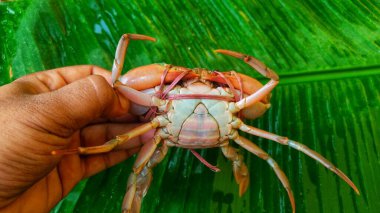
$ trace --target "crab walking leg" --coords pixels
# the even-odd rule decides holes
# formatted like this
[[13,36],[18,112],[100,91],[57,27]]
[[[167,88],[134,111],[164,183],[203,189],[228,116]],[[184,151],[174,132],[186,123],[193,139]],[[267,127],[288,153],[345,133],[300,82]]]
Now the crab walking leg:
[[300,151],[304,153],[310,157],[314,159],[330,170],[336,174],[341,178],[358,194],[360,194],[359,190],[358,189],[352,181],[341,171],[329,161],[321,155],[313,150],[302,144],[298,142],[291,140],[290,140],[286,137],[280,136],[260,129],[241,123],[239,129],[250,134],[271,140],[279,143],[283,145],[287,145]]
[[115,89],[116,87],[118,91],[131,101],[140,105],[145,106],[161,106],[165,104],[166,102],[163,100],[152,95],[141,92],[130,87],[124,85],[119,82],[116,82],[114,85]]
[[227,55],[240,59],[244,60],[245,64],[246,63],[256,70],[265,77],[278,81],[279,79],[278,75],[275,72],[269,68],[263,63],[254,57],[237,52],[231,51],[230,50],[218,49],[219,50],[215,50],[215,52]]
[[157,135],[155,135],[149,142],[143,145],[135,161],[133,168],[134,173],[140,173],[153,154],[157,147],[161,141],[161,137]]
[[295,212],[295,203],[292,190],[291,189],[288,179],[285,174],[280,168],[276,162],[264,151],[255,144],[251,142],[247,139],[243,137],[239,136],[238,136],[234,139],[233,139],[236,143],[250,152],[263,159],[264,160],[266,160],[268,164],[272,167],[277,176],[281,182],[284,188],[287,190],[288,196],[290,200],[293,211],[293,213]]
[[276,81],[272,79],[273,80],[271,80],[261,88],[259,90],[245,98],[244,98],[237,102],[235,104],[236,109],[233,110],[233,112],[236,112],[248,107],[249,107],[258,102],[270,94],[273,89],[278,83],[278,81]]
[[160,124],[158,117],[155,118],[155,119],[148,123],[146,123],[138,127],[137,127],[126,133],[118,136],[116,136],[116,138],[109,141],[104,144],[99,146],[87,147],[80,147],[72,149],[60,150],[58,150],[52,151],[52,155],[57,155],[78,154],[86,155],[93,154],[104,153],[109,152],[118,146],[126,142],[130,139],[137,136],[141,135],[150,130],[153,129],[157,128]]
[[[142,199],[146,194],[152,180],[152,168],[162,161],[165,156],[166,156],[168,148],[166,144],[164,143],[159,147],[151,154],[145,153],[143,158],[148,158],[149,156],[149,161],[146,162],[141,170],[136,170],[134,165],[134,170],[129,177],[127,185],[127,191],[123,201],[122,208],[122,213],[136,213],[140,212],[141,203]],[[150,141],[154,144],[148,145],[154,147],[156,142]],[[140,153],[138,157],[139,158],[141,153]]]
[[239,186],[239,195],[242,196],[246,191],[248,187],[249,183],[249,174],[248,169],[246,165],[243,161],[243,156],[239,154],[238,153],[236,149],[230,146],[226,145],[226,146],[221,147],[221,149],[225,157],[232,161],[234,176],[236,181]]
[[247,55],[240,53],[228,50],[224,50],[220,49],[219,50],[215,50],[215,52],[220,53],[244,60],[245,64],[246,63],[256,70],[261,74],[266,77],[271,79],[270,81],[257,91],[247,97],[242,99],[235,104],[236,108],[231,111],[235,112],[240,111],[240,110],[248,107],[258,102],[267,96],[279,82],[279,78],[277,74],[263,63],[261,62],[257,59],[252,56]]
[[124,34],[120,39],[116,50],[115,57],[112,69],[112,83],[115,83],[118,78],[121,74],[123,67],[125,57],[128,45],[130,40],[147,40],[155,42],[156,40],[155,38],[144,35],[136,34]]

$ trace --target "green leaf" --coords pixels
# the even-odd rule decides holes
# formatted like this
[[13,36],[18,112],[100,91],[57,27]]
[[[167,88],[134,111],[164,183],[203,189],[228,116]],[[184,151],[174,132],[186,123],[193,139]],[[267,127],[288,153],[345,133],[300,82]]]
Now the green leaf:
[[[206,1],[138,2],[93,0],[77,1],[30,0],[20,1],[0,2],[1,28],[0,27],[1,47],[0,83],[4,84],[29,73],[64,66],[82,64],[93,64],[110,69],[117,41],[124,32],[136,33],[154,36],[159,40],[155,43],[136,41],[131,42],[125,65],[125,70],[146,64],[162,62],[188,67],[203,67],[220,70],[235,70],[258,78],[263,82],[267,81],[240,60],[214,54],[213,50],[218,48],[229,49],[253,55],[278,72],[281,78],[280,85],[273,91],[272,108],[261,118],[247,123],[301,142],[320,153],[335,164],[355,182],[362,195],[358,196],[345,183],[324,167],[296,150],[260,138],[244,135],[271,155],[288,176],[294,193],[298,212],[377,212],[380,207],[380,184],[378,180],[380,173],[380,88],[380,4],[376,1],[252,1]],[[218,173],[211,172],[195,158],[188,150],[172,148],[164,161],[155,168],[153,182],[143,202],[142,212],[292,212],[286,192],[267,163],[241,148],[250,172],[250,187],[244,196],[238,197],[238,188],[232,174],[231,166],[218,149],[201,150],[202,156],[223,170]],[[119,212],[125,188],[134,158],[81,182],[52,212]]]

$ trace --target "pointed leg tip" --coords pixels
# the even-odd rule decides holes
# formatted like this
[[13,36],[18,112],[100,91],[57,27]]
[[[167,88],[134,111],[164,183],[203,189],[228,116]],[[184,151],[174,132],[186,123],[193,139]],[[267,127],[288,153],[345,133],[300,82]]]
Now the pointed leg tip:
[[153,41],[151,42],[156,42],[157,40],[157,39],[149,36],[145,36],[145,39],[143,40]]
[[296,210],[294,199],[293,202],[291,204],[292,208],[292,212],[295,213],[296,212],[295,208]]
[[346,181],[355,192],[357,195],[360,195],[360,192],[354,183],[350,180],[350,182],[348,182]]
[[356,186],[351,179],[346,176],[342,171],[337,168],[334,168],[336,169],[332,171],[335,173],[342,179],[354,190],[356,194],[360,195],[360,192]]
[[214,50],[214,52],[223,54],[227,55],[241,59],[243,59],[247,56],[241,53],[237,52],[235,52],[230,50],[220,49],[216,49],[218,50]]
[[216,49],[215,51],[214,49],[214,53],[219,54],[226,54],[225,51],[227,50],[220,49]]
[[232,51],[223,49],[217,49],[213,51],[216,53],[225,54],[226,55],[230,55]]
[[360,191],[359,190],[354,183],[350,180],[350,182],[348,182],[348,183],[358,196],[359,194],[360,196]]
[[131,39],[136,40],[148,40],[154,42],[156,42],[156,39],[152,37],[146,35],[138,34],[127,34],[125,35]]
[[248,188],[249,183],[249,179],[248,179],[241,181],[239,184],[239,196],[242,197],[244,195]]
[[72,148],[74,149],[59,150],[55,150],[51,151],[51,155],[56,155],[54,156],[61,155],[67,155],[76,154],[80,151],[76,148]]
[[355,185],[352,187],[356,194],[360,196],[361,195],[360,192],[356,186]]
[[292,208],[292,212],[295,213],[296,205],[295,207],[295,202],[293,194],[293,193],[289,188],[288,194]]
[[216,167],[213,169],[211,170],[215,172],[220,172],[222,170],[220,168]]

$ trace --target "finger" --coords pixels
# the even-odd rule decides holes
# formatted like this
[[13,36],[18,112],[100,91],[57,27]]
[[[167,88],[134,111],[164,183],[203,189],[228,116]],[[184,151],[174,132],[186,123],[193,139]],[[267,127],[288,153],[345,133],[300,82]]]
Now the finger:
[[87,156],[69,155],[62,158],[58,167],[60,178],[62,182],[62,192],[63,196],[67,195],[74,187],[80,180],[87,178],[115,165],[123,161],[139,151],[140,147],[131,149],[114,152],[105,154],[91,156]]
[[89,123],[89,125],[93,125],[101,123],[136,123],[140,122],[140,120],[138,116],[134,115],[127,113],[129,114],[123,114],[122,116],[114,118],[101,118],[94,120]]
[[18,87],[22,87],[24,92],[28,93],[35,94],[56,90],[64,86],[91,75],[98,75],[104,77],[110,84],[111,73],[104,69],[96,66],[88,65],[81,65],[79,66],[72,66],[59,68],[35,73],[28,75],[16,80],[14,83],[18,84]]
[[[91,75],[67,85],[55,91],[41,94],[33,96],[34,104],[38,110],[38,114],[32,116],[32,120],[36,123],[37,126],[42,126],[57,135],[63,137],[68,137],[74,131],[99,118],[112,118],[120,116],[127,113],[129,105],[128,100],[121,98],[115,93],[113,89],[103,77],[95,75]],[[51,123],[50,126],[46,124]]]
[[[141,148],[142,144],[152,138],[154,134],[154,131],[150,131],[138,137],[132,138],[126,143],[121,147],[117,148],[121,151],[115,151],[103,154],[95,155],[82,156],[83,166],[85,169],[84,177],[88,177],[112,166],[126,159],[137,152]],[[125,133],[136,127],[140,126],[142,124],[103,124],[99,125],[95,125],[82,130],[81,135],[81,146],[85,147],[101,145],[117,136]]]
[[117,164],[121,162],[122,162],[136,153],[140,150],[140,147],[135,147],[135,148],[124,150],[117,151],[103,154],[88,156],[82,157],[82,168],[85,168],[82,179],[89,177],[96,174]]
[[[144,142],[152,138],[154,134],[154,130],[147,133],[137,137],[131,139],[116,151],[112,151],[107,153],[102,154],[90,155],[82,155],[80,158],[80,163],[78,164],[79,159],[76,155],[68,156],[62,159],[61,164],[63,161],[67,165],[80,165],[78,169],[83,170],[79,173],[83,175],[77,178],[78,180],[84,178],[91,176],[103,170],[111,167],[118,163],[123,161],[140,150],[140,148]],[[71,144],[69,148],[75,148],[79,146],[83,147],[87,147],[103,145],[105,142],[115,138],[117,136],[125,133],[137,127],[142,124],[99,124],[87,127],[80,132],[80,141],[81,143]],[[69,179],[73,179],[72,177]]]
[[[104,124],[98,124],[86,127],[87,128],[82,129],[80,136],[81,142],[80,146],[85,147],[96,146],[101,145],[110,140],[116,138],[116,136],[124,134],[133,129],[141,125],[136,123],[134,124],[110,123]],[[136,147],[140,147],[147,138],[143,135],[138,137],[132,138],[121,148],[128,149]]]
[[[76,183],[82,179],[93,175],[118,163],[123,161],[140,150],[140,148],[144,142],[149,140],[153,136],[154,132],[149,132],[139,137],[133,138],[123,147],[124,149],[117,151],[103,154],[91,155],[86,156],[70,155],[65,156],[61,159],[59,169],[63,181],[64,194],[68,193]],[[125,133],[142,124],[97,124],[84,128],[80,133],[76,132],[73,136],[72,142],[68,148],[75,148],[79,146],[85,147],[101,145],[121,134]]]

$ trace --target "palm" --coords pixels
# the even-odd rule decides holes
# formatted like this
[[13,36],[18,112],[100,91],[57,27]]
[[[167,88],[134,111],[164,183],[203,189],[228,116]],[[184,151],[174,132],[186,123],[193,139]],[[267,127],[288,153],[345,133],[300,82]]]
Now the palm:
[[[107,168],[125,159],[138,150],[139,145],[139,141],[137,140],[131,143],[127,149],[109,154],[105,154],[93,156],[89,156],[69,155],[62,157],[61,161],[47,175],[37,182],[30,188],[19,196],[7,209],[11,212],[16,212],[22,210],[19,212],[28,212],[32,211],[43,212],[47,212],[57,204],[62,198],[68,194],[77,183],[81,180]],[[75,132],[72,137],[69,138],[71,147],[76,147],[80,145],[98,145],[102,140],[107,138],[104,131],[92,131],[102,129],[105,125],[97,125],[95,126],[91,126],[80,131]],[[89,141],[90,138],[98,138],[98,140]],[[31,205],[20,205],[20,204],[27,203]],[[121,131],[122,126],[118,125]],[[129,129],[130,127],[126,126],[125,128]]]
[[[124,133],[136,126],[131,119],[122,119],[123,123],[114,123],[109,121],[119,116],[124,115],[128,109],[127,100],[121,100],[105,80],[109,77],[110,72],[89,66],[65,68],[39,73],[23,78],[9,85],[1,87],[0,106],[3,113],[0,117],[0,123],[6,124],[0,134],[0,141],[2,149],[0,149],[0,193],[0,210],[7,212],[47,212],[63,198],[81,180],[124,160],[139,149],[141,145],[140,138],[135,138],[115,152],[98,155],[88,156],[69,155],[61,156],[54,156],[50,153],[55,150],[85,146],[93,146],[100,145],[120,134]],[[94,73],[103,77],[93,76]],[[80,98],[73,98],[76,94]],[[83,96],[88,97],[85,102]]]

